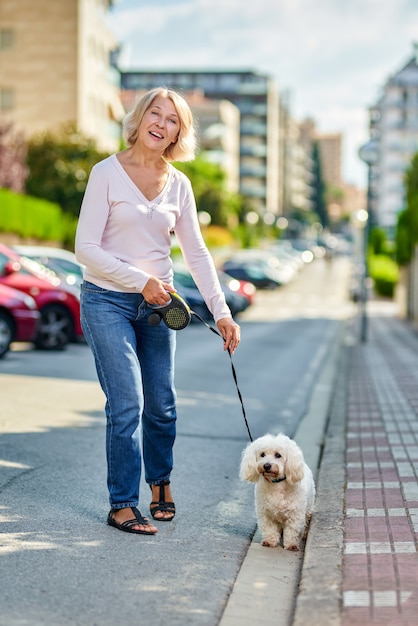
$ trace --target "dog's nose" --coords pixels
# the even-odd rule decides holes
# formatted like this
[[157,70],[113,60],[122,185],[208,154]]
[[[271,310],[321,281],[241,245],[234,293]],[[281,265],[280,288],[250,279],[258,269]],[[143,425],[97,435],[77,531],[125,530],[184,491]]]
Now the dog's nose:
[[266,472],[269,472],[271,469],[271,464],[269,463],[265,463],[263,467]]

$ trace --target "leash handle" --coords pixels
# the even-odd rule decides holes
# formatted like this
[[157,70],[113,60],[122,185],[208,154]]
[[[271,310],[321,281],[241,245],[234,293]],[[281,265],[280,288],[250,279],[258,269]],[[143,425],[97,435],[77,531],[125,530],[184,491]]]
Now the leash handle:
[[[251,433],[246,415],[246,413],[242,396],[238,383],[237,376],[230,349],[227,347],[228,354],[229,354],[232,372],[233,377],[236,387],[241,406],[245,424],[246,426],[250,441],[253,442],[253,438]],[[220,332],[215,328],[209,324],[204,320],[196,313],[192,310],[189,311],[193,315],[201,322],[210,330],[215,334],[219,336],[224,341],[225,341]]]

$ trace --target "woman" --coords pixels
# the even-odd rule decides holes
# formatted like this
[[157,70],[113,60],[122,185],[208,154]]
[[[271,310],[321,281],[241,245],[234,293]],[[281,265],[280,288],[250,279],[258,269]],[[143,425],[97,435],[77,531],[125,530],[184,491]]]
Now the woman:
[[174,291],[172,266],[170,256],[171,233],[175,232],[185,260],[213,316],[224,341],[224,347],[233,353],[240,341],[240,328],[233,320],[221,289],[213,262],[201,236],[193,192],[188,178],[172,166],[170,162],[192,160],[195,153],[195,135],[191,111],[184,99],[172,90],[157,88],[145,94],[124,120],[123,131],[128,148],[94,165],[92,169],[81,207],[75,246],[77,258],[85,267],[81,296],[81,316],[83,331],[94,356],[99,380],[106,397],[106,427],[107,480],[111,510],[107,522],[125,532],[154,535],[158,528],[138,511],[140,480],[143,460],[146,481],[152,490],[150,511],[154,520],[167,522],[173,520],[175,509],[170,484],[176,428],[176,396],[174,386],[174,357],[176,333],[163,323],[153,326],[147,322],[152,309],[149,305],[163,305],[171,299],[167,292]]

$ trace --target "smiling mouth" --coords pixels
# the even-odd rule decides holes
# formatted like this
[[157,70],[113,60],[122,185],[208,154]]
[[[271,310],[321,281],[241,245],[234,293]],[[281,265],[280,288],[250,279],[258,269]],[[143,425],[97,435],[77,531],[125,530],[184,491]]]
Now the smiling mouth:
[[160,134],[154,131],[150,131],[150,134],[158,139],[163,139],[163,136]]

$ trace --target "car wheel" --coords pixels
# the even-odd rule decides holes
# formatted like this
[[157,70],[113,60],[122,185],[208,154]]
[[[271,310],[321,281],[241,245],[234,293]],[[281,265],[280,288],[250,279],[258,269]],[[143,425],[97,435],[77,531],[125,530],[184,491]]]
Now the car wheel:
[[35,345],[38,349],[47,350],[61,350],[69,343],[73,335],[73,321],[70,312],[63,306],[59,304],[51,304],[46,306],[40,311],[41,317],[38,332],[35,341]]
[[14,334],[14,327],[13,322],[7,314],[1,311],[0,312],[0,358],[3,358],[9,350],[11,341],[12,341]]

